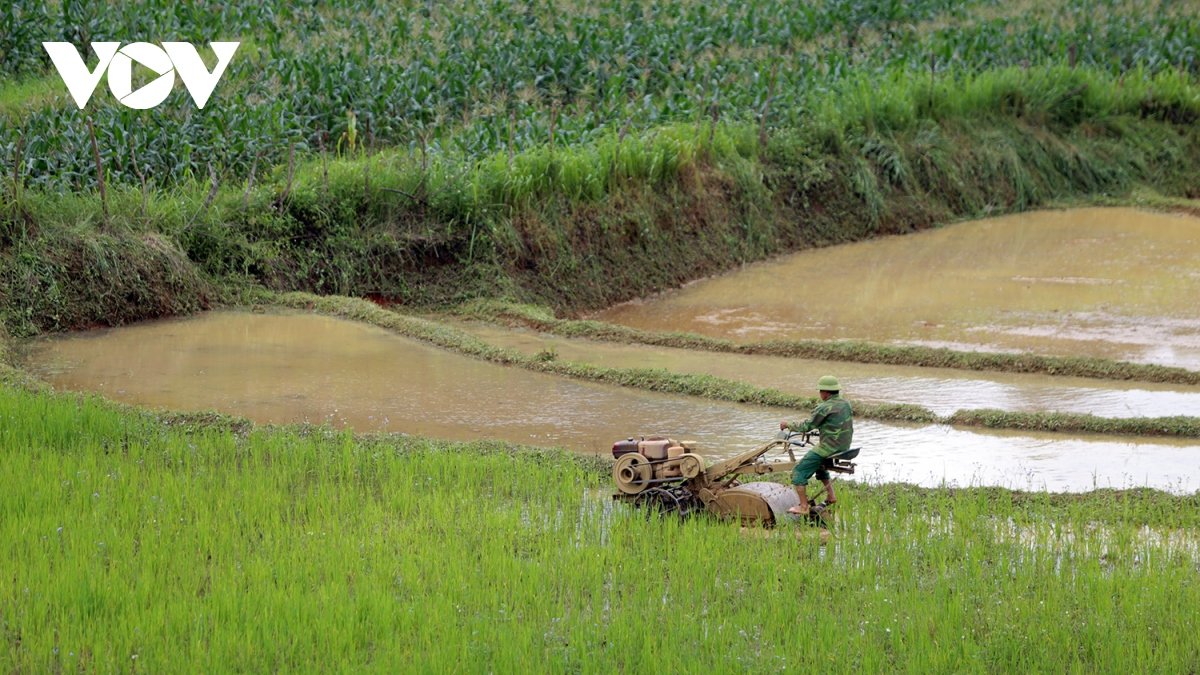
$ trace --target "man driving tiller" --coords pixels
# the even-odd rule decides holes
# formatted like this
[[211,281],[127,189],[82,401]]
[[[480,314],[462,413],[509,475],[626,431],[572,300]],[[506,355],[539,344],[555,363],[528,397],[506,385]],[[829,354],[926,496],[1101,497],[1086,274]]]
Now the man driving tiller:
[[810,507],[806,492],[808,480],[814,475],[823,483],[828,494],[826,505],[836,502],[830,474],[822,465],[826,458],[836,453],[850,449],[853,433],[852,412],[850,404],[840,397],[840,385],[835,377],[827,375],[818,380],[818,391],[822,400],[809,420],[798,423],[790,423],[785,420],[780,422],[780,429],[799,433],[820,432],[820,444],[808,451],[793,469],[792,482],[800,500],[800,505],[787,510],[789,514],[809,515]]

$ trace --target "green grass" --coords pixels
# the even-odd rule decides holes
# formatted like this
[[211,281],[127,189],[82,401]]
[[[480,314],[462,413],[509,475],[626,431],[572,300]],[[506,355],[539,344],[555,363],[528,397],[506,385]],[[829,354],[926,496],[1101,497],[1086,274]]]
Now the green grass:
[[438,444],[418,439],[358,438],[327,430],[179,430],[148,415],[125,415],[105,403],[2,389],[0,393],[0,445],[8,477],[0,500],[0,668],[6,672],[106,671],[175,672],[273,671],[474,672],[639,672],[651,670],[781,672],[816,667],[831,672],[1190,672],[1200,667],[1200,631],[1196,631],[1198,498],[1142,492],[1066,496],[989,490],[919,490],[898,486],[843,486],[834,533],[823,547],[816,531],[790,527],[767,534],[701,518],[685,522],[649,520],[607,500],[607,477],[559,453],[526,453],[494,444]]
[[1163,417],[1108,418],[1085,414],[1065,413],[1050,411],[1032,413],[984,409],[980,410],[960,410],[940,420],[944,424],[1037,431],[1051,431],[1068,433],[1121,434],[1134,435],[1200,437],[1200,417],[1175,416]]
[[16,119],[29,112],[47,104],[55,96],[66,95],[66,89],[61,80],[51,76],[29,77],[18,80],[0,80],[0,117]]

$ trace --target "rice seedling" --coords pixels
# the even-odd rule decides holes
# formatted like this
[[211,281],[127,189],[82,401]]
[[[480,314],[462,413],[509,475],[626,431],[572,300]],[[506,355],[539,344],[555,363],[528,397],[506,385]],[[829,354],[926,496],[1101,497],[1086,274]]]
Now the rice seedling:
[[701,518],[683,522],[650,518],[607,500],[607,477],[564,454],[528,452],[491,443],[448,444],[410,438],[354,437],[322,428],[233,431],[171,425],[151,414],[123,412],[99,400],[0,390],[0,443],[8,476],[0,496],[0,661],[6,671],[133,670],[185,672],[355,670],[394,671],[602,671],[671,668],[778,672],[817,667],[832,671],[1190,671],[1200,663],[1195,616],[1198,530],[1196,498],[1146,492],[1051,495],[989,490],[920,490],[898,486],[846,485],[832,536],[793,526],[767,533]]
[[[1019,14],[986,1],[886,0],[541,3],[344,0],[328,3],[226,1],[218,12],[203,4],[147,0],[115,4],[17,0],[0,7],[0,324],[17,335],[198,310],[213,300],[270,299],[260,288],[380,295],[426,305],[505,295],[571,307],[597,306],[796,246],[829,243],[1088,193],[1116,197],[1147,186],[1173,197],[1195,196],[1198,18],[1194,3],[1058,0]],[[1197,497],[1138,491],[1064,495],[847,485],[831,538],[793,527],[765,534],[702,518],[684,522],[653,520],[607,501],[607,475],[592,460],[489,443],[454,444],[414,438],[357,437],[323,428],[256,429],[227,420],[132,411],[98,400],[0,388],[0,446],[7,472],[0,499],[0,670],[53,671],[568,671],[710,670],[1184,672],[1200,670]],[[102,99],[83,114],[56,88],[41,40],[243,40],[214,106],[198,111],[181,91],[156,110],[135,113]],[[1126,377],[1179,375],[1082,361],[1080,370]],[[916,195],[925,210],[907,220],[893,211],[896,194]],[[94,126],[107,199],[98,200],[88,124]],[[575,375],[653,379],[652,386],[680,385],[665,374],[579,372]],[[435,341],[462,337],[414,322]],[[549,357],[535,367],[571,374]],[[964,367],[1018,367],[975,360]],[[3,362],[4,382],[22,380]]]

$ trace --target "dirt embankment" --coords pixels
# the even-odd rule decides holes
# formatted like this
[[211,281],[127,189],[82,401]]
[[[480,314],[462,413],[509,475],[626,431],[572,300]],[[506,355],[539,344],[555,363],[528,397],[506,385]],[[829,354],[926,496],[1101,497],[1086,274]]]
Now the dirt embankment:
[[[111,190],[106,213],[97,196],[20,193],[16,201],[6,192],[0,213],[0,316],[14,335],[82,328],[197,311],[212,302],[238,301],[260,289],[378,298],[410,306],[445,306],[476,298],[503,298],[549,306],[562,315],[607,306],[784,252],[918,230],[949,220],[1038,207],[1057,200],[1084,198],[1118,199],[1141,187],[1178,198],[1195,197],[1200,167],[1200,134],[1193,127],[1147,117],[1121,117],[1100,125],[1065,125],[1054,120],[997,116],[961,121],[943,120],[914,131],[859,130],[838,135],[811,129],[780,129],[761,147],[753,129],[717,129],[718,147],[701,138],[679,140],[683,160],[664,177],[641,180],[610,175],[600,197],[567,193],[562,159],[547,162],[548,189],[512,205],[469,199],[470,178],[447,179],[434,196],[415,199],[387,188],[388,175],[373,175],[365,190],[362,171],[344,171],[323,182],[319,163],[292,186],[281,181],[223,187],[213,200],[203,184],[150,198],[147,207],[138,192]],[[588,159],[606,168],[603,152]],[[664,143],[651,134],[645,147]]]

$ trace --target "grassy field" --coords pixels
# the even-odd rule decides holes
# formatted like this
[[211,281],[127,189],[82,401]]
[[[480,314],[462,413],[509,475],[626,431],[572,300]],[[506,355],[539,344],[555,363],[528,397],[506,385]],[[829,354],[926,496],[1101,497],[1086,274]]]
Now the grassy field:
[[649,520],[607,500],[607,475],[569,455],[486,444],[445,444],[410,438],[356,438],[324,429],[216,429],[120,410],[101,401],[32,393],[0,389],[0,445],[7,475],[0,501],[0,670],[6,672],[312,672],[316,671],[519,672],[536,665],[546,672],[740,671],[745,672],[1195,672],[1200,666],[1197,498],[1138,492],[1067,495],[1025,494],[996,489],[947,491],[846,485],[829,541],[805,526],[762,532],[700,518],[686,522]]

